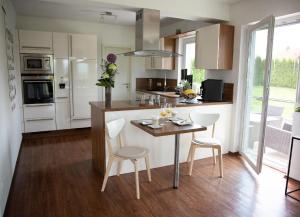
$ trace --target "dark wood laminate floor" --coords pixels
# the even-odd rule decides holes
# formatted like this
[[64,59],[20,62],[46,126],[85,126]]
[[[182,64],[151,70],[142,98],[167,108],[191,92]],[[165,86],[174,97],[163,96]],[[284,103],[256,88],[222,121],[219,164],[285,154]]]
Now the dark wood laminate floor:
[[169,166],[152,170],[152,183],[148,183],[146,173],[140,172],[141,199],[136,201],[135,194],[134,174],[126,174],[119,177],[110,177],[105,192],[101,194],[100,189],[102,181],[92,168],[91,155],[91,143],[88,130],[77,130],[70,133],[62,133],[57,136],[53,133],[39,135],[24,139],[15,176],[5,213],[6,217],[94,217],[103,216],[107,217],[122,216],[159,216],[163,217],[174,216],[218,216],[231,217],[236,216],[241,217],[256,216],[261,217],[300,216],[300,203],[284,196],[285,181],[283,174],[268,168],[264,168],[263,172],[259,177],[249,172],[239,157],[230,155],[224,155],[224,179],[218,179],[218,167],[211,164],[211,159],[200,160],[195,162],[192,178],[187,175],[187,164],[181,164],[180,189],[174,190],[172,186],[173,167]]

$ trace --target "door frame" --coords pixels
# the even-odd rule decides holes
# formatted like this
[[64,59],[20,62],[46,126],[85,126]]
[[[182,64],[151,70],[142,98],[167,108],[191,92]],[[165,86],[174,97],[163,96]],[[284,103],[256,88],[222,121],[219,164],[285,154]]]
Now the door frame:
[[243,87],[242,106],[242,111],[248,112],[247,104],[248,94],[248,76],[249,76],[248,72],[252,50],[251,49],[251,32],[257,29],[261,26],[265,25],[269,25],[268,30],[267,48],[265,69],[264,80],[263,103],[262,113],[261,117],[261,121],[262,125],[259,134],[259,141],[258,154],[257,158],[256,165],[251,161],[243,151],[246,144],[244,144],[245,136],[245,129],[246,115],[242,115],[241,122],[242,120],[241,130],[242,134],[240,139],[241,149],[241,154],[247,162],[255,171],[258,175],[261,172],[262,168],[263,159],[264,141],[265,130],[267,117],[267,113],[269,93],[269,88],[271,71],[273,42],[275,23],[275,16],[271,15],[256,23],[248,25],[245,30],[245,39],[246,43],[244,53],[246,56],[243,69],[244,69],[245,75],[243,78],[243,83],[244,83]]
[[[102,61],[103,58],[104,60],[104,53],[105,49],[110,48],[123,49],[127,49],[129,53],[131,50],[132,52],[132,48],[128,46],[129,47],[124,46],[112,45],[106,44],[108,45],[102,45],[101,48],[101,59],[100,64]],[[131,89],[136,86],[134,85],[132,85],[132,77],[133,79],[132,70],[132,61],[131,57],[127,57],[125,58],[130,58],[129,63],[130,61],[129,70],[130,70],[129,73],[129,101],[133,94],[133,92],[135,90]],[[105,97],[105,93],[106,92],[102,91],[102,98],[104,101]],[[100,71],[99,76],[100,76],[102,72],[102,69],[99,65],[99,69]],[[117,57],[118,59],[118,56]]]

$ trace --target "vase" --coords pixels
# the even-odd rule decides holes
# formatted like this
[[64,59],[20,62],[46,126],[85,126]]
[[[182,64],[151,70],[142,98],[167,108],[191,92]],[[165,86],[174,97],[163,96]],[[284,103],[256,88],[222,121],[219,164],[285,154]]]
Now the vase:
[[105,106],[107,107],[111,107],[111,87],[105,87]]

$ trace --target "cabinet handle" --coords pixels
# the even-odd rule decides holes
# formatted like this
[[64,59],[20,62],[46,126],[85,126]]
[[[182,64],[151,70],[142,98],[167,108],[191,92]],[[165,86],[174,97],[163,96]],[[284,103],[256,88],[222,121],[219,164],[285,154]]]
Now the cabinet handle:
[[26,46],[22,46],[22,48],[27,49],[40,49],[38,50],[42,49],[47,50],[51,50],[51,47],[40,47]]
[[71,101],[70,105],[71,109],[71,113],[73,117],[75,116],[74,107],[74,97],[73,90],[74,86],[73,73],[73,64],[71,61],[70,66],[70,73],[71,85],[70,89]]
[[45,104],[24,104],[25,107],[34,107],[47,106],[53,106],[53,104],[49,103]]
[[92,118],[84,117],[78,117],[74,116],[70,119],[73,120],[87,120]]
[[38,118],[36,119],[30,119],[24,120],[28,122],[31,121],[41,121],[54,120],[54,118]]
[[55,98],[60,99],[64,99],[69,97],[66,96],[58,96]]

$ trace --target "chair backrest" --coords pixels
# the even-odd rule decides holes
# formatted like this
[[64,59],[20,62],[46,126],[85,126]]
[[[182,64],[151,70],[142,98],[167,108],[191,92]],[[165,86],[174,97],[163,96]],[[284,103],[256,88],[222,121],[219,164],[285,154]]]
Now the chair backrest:
[[287,122],[284,122],[282,129],[288,131],[292,132],[292,124]]
[[279,106],[273,106],[269,105],[268,108],[267,112],[268,116],[282,116],[284,108]]
[[190,113],[190,117],[192,121],[200,125],[207,127],[214,125],[217,120],[219,119],[220,115],[217,113],[204,113],[197,111],[193,111],[191,112]]
[[121,139],[120,134],[125,125],[125,120],[124,118],[120,118],[106,123],[106,140],[108,144],[110,153],[112,153],[112,147],[111,140],[115,139],[119,139],[118,141],[120,146],[122,146],[122,142]]
[[190,112],[190,118],[193,122],[205,127],[213,126],[212,135],[213,136],[214,136],[214,132],[215,124],[219,118],[221,116],[217,113],[203,113],[199,111],[194,111]]

